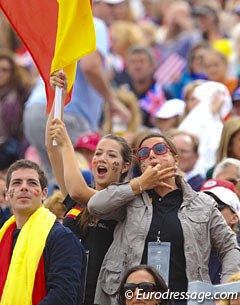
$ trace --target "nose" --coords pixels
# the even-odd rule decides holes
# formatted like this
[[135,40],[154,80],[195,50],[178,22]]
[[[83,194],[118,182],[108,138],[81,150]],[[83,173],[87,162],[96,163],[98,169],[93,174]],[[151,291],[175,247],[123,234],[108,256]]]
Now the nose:
[[105,162],[107,158],[107,154],[105,153],[104,153],[102,154],[98,157],[99,162],[100,161],[101,161]]
[[21,191],[25,191],[28,190],[28,186],[26,181],[23,181],[21,185],[21,189],[20,187]]
[[138,287],[137,287],[134,292],[134,298],[135,300],[139,300],[143,298],[142,297],[143,294],[141,290],[140,291]]
[[151,159],[156,158],[156,156],[153,150],[154,149],[150,149],[149,158]]

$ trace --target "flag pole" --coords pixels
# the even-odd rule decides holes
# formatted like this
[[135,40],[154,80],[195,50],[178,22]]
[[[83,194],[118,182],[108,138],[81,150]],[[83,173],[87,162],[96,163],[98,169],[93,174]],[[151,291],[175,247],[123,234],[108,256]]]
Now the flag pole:
[[[56,87],[55,91],[54,106],[55,104],[54,109],[54,118],[58,118],[61,119],[62,113],[61,114],[62,106],[62,91],[63,89],[57,86]],[[57,146],[57,143],[55,139],[53,141],[53,146]]]

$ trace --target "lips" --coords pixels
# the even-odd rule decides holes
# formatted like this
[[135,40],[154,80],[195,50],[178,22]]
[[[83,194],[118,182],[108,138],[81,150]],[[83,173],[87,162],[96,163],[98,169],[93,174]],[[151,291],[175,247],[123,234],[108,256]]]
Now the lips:
[[101,177],[106,175],[107,171],[108,171],[106,167],[101,165],[100,164],[97,168],[97,170],[98,176],[102,176]]
[[26,194],[22,195],[24,194],[22,194],[18,196],[17,199],[31,199],[31,196],[30,196]]

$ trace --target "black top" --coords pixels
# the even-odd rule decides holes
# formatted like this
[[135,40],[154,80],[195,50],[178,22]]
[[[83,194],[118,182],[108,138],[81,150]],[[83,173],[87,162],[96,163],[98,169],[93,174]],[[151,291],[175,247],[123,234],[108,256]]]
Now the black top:
[[[87,275],[87,283],[91,284],[96,285],[97,279],[104,257],[110,246],[113,240],[113,233],[117,222],[110,220],[98,220],[96,223],[90,222],[85,233],[79,224],[80,217],[81,219],[82,212],[78,212],[80,213],[74,218],[68,216],[69,214],[67,213],[64,219],[64,225],[70,228],[81,241],[84,246],[86,250],[89,250],[88,266]],[[69,197],[68,195],[64,201],[68,211],[77,204],[76,202]]]
[[186,274],[186,265],[184,253],[184,246],[183,233],[180,221],[177,214],[183,200],[183,195],[181,190],[177,189],[169,193],[163,197],[161,197],[153,190],[149,191],[149,195],[152,199],[153,211],[152,220],[147,238],[146,238],[144,251],[142,259],[142,263],[147,263],[147,254],[148,242],[153,242],[157,241],[157,235],[160,230],[160,240],[163,242],[170,242],[171,244],[170,256],[169,279],[169,287],[171,291],[176,292],[186,292],[188,284]]

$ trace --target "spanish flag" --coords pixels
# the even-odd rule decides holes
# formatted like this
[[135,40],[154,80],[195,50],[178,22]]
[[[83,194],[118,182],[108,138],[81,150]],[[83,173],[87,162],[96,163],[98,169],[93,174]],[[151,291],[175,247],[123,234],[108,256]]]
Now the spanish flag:
[[[92,16],[90,0],[0,0],[0,7],[5,14],[30,53],[45,83],[46,92],[48,101],[47,108],[47,112],[50,111],[54,97],[54,93],[49,84],[49,78],[51,73],[62,68],[66,74],[68,79],[68,92],[70,92],[74,81],[77,61],[82,57],[94,51],[96,47],[94,26]],[[69,94],[66,102],[71,99]]]

